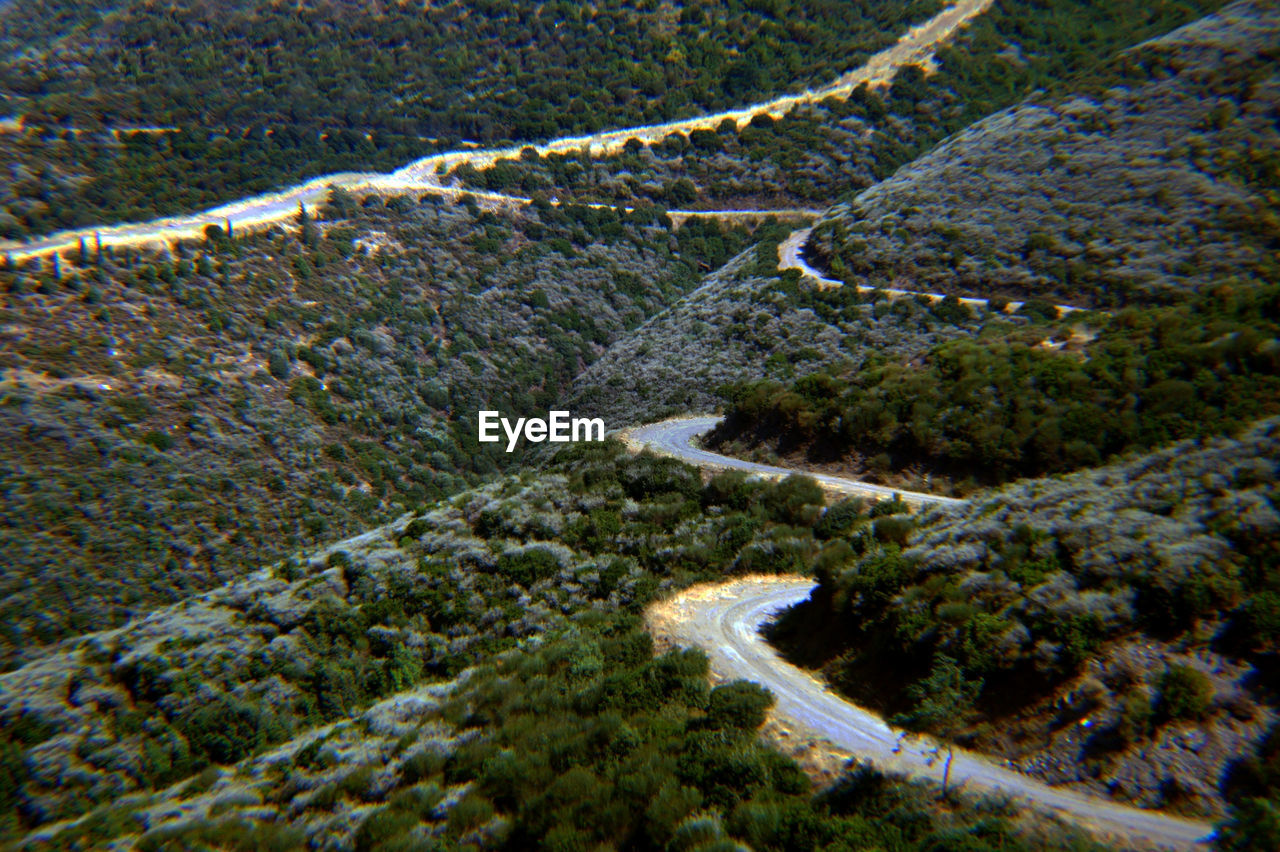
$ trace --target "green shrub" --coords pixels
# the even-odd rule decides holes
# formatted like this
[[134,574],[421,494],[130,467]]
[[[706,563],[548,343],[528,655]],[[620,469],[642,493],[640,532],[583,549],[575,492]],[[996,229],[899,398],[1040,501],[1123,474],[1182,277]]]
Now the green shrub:
[[738,680],[712,689],[708,699],[707,721],[710,726],[716,728],[735,728],[753,731],[764,723],[769,709],[774,703],[774,697],[768,690],[754,683]]
[[1179,664],[1170,664],[1162,675],[1158,683],[1157,706],[1160,717],[1167,720],[1186,719],[1197,719],[1203,717],[1210,708],[1214,693],[1213,684],[1206,675],[1191,667]]
[[909,535],[914,528],[914,521],[910,516],[896,515],[887,517],[882,517],[875,521],[873,529],[876,539],[881,542],[895,544],[899,546],[905,546]]
[[166,451],[172,448],[174,443],[172,436],[165,432],[153,430],[145,433],[142,438],[142,442],[147,444],[162,452]]
[[306,848],[305,838],[301,831],[291,827],[268,823],[232,819],[218,821],[196,820],[158,828],[147,832],[138,840],[135,848],[143,852],[178,852],[182,850],[216,849],[231,852],[292,852]]
[[628,496],[640,501],[653,496],[675,493],[688,498],[698,498],[702,489],[701,475],[698,469],[673,459],[663,458],[643,453],[624,464],[619,472],[619,480]]
[[473,794],[468,794],[449,811],[447,823],[448,832],[455,837],[485,824],[493,817],[494,811],[492,803],[485,797]]
[[218,697],[175,719],[175,723],[188,741],[193,752],[205,756],[212,762],[225,765],[238,762],[266,743],[283,739],[284,732],[280,722],[274,716],[253,705],[229,697]]
[[864,515],[866,511],[866,501],[861,498],[846,498],[834,504],[827,509],[814,527],[815,536],[825,539],[833,538],[847,534]]
[[409,522],[406,526],[403,533],[403,537],[416,540],[421,538],[431,527],[429,522],[422,518],[418,518]]
[[763,502],[773,519],[778,522],[795,525],[811,525],[818,515],[825,501],[822,489],[812,477],[793,473],[764,493]]
[[268,368],[271,375],[275,378],[283,381],[289,377],[291,370],[291,366],[288,356],[283,350],[275,349],[270,352],[268,359]]
[[498,573],[516,583],[527,588],[537,582],[555,576],[559,571],[561,566],[555,555],[545,548],[536,547],[518,551],[508,552],[499,557],[497,564]]
[[432,749],[423,749],[411,755],[405,760],[401,772],[406,783],[415,783],[434,776],[443,769],[446,759],[444,755]]
[[751,480],[744,471],[731,470],[718,473],[713,476],[702,491],[702,502],[704,506],[723,506],[740,511],[746,509],[755,497],[765,487],[759,480]]
[[373,811],[360,825],[355,834],[355,847],[358,852],[372,852],[385,848],[387,844],[412,830],[419,822],[417,815],[411,812],[387,807]]

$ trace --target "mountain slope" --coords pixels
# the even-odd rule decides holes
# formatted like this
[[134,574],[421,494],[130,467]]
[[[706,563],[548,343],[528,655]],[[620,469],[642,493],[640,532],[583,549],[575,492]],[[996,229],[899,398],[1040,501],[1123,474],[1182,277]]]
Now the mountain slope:
[[547,409],[604,347],[691,287],[698,264],[718,264],[747,240],[746,232],[699,221],[678,230],[654,210],[626,214],[577,208],[532,208],[499,216],[470,204],[371,199],[362,204],[338,193],[319,219],[230,239],[215,226],[206,241],[180,243],[172,252],[98,251],[91,245],[58,264],[27,263],[1,268],[0,334],[8,344],[0,358],[1,546],[9,560],[1,581],[0,661],[8,665],[61,636],[120,623],[132,613],[226,581],[301,545],[350,533],[523,459],[476,441],[475,412],[482,408],[527,412]]
[[938,341],[975,334],[981,322],[966,312],[955,314],[907,300],[891,303],[860,297],[850,289],[816,292],[790,274],[778,274],[777,243],[785,228],[776,228],[768,238],[708,276],[684,298],[619,340],[575,380],[565,404],[604,417],[611,428],[677,414],[710,410],[724,402],[717,389],[731,382],[768,377],[793,378],[836,363],[860,363],[873,351],[890,352],[907,359],[922,353]]
[[809,600],[786,616],[773,636],[797,657],[824,670],[830,680],[864,706],[909,715],[924,703],[931,679],[945,659],[974,690],[974,705],[944,724],[962,739],[1051,782],[1073,784],[1151,806],[1218,815],[1232,790],[1237,761],[1254,750],[1277,719],[1272,655],[1280,636],[1269,616],[1276,599],[1275,538],[1280,529],[1277,456],[1280,424],[1271,419],[1236,437],[1184,443],[1067,477],[1026,481],[981,495],[960,509],[927,509],[911,521],[862,523],[845,533],[852,549],[818,569],[819,586]]
[[937,12],[939,0],[813,4],[781,0],[732,6],[698,0],[681,4],[496,2],[425,4],[331,0],[302,4],[255,0],[180,0],[170,3],[129,2],[62,33],[65,10],[57,3],[22,3],[0,12],[0,45],[27,34],[29,16],[60,37],[0,58],[0,117],[22,117],[26,130],[0,134],[0,168],[11,178],[0,193],[0,238],[39,234],[70,227],[139,220],[201,208],[317,175],[347,170],[391,170],[434,150],[455,148],[463,141],[538,140],[704,113],[829,81],[894,40],[896,32]]
[[1040,96],[975,123],[939,148],[826,214],[809,241],[810,254],[835,275],[853,283],[951,292],[1040,297],[1103,306],[1176,298],[1181,289],[1276,268],[1280,167],[1276,122],[1280,91],[1274,46],[1280,36],[1280,16],[1274,1],[1234,3],[1221,12],[1122,54],[1089,80],[1070,82],[1068,93]]

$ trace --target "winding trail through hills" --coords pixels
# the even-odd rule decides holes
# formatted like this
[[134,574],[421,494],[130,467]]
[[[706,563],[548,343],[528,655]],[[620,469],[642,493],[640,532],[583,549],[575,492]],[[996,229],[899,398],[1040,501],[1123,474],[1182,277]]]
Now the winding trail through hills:
[[[774,719],[790,734],[822,740],[888,771],[941,782],[945,763],[936,742],[928,738],[905,738],[877,715],[837,696],[813,675],[786,662],[760,635],[761,626],[785,609],[807,599],[815,584],[808,578],[767,576],[743,578],[727,583],[696,586],[650,608],[646,618],[653,633],[676,644],[700,646],[708,653],[713,674],[721,679],[746,679],[768,687],[776,697]],[[970,790],[1007,795],[1075,823],[1109,840],[1140,841],[1162,847],[1189,849],[1207,842],[1213,833],[1210,825],[1158,812],[1136,808],[1049,785],[978,754],[955,749],[949,780]],[[795,471],[720,455],[694,446],[695,439],[713,428],[720,418],[704,416],[668,420],[623,431],[619,437],[633,449],[648,449],[710,470],[737,469],[772,477],[785,476]],[[905,492],[840,477],[813,475],[825,488],[841,493],[884,498],[897,494],[914,505],[963,505],[965,501],[923,493]]]
[[[823,739],[887,770],[940,780],[944,769],[936,744],[925,738],[905,740],[876,715],[836,696],[812,675],[785,662],[759,635],[760,627],[781,610],[807,598],[814,584],[803,578],[770,576],[690,589],[648,611],[648,621],[654,632],[673,641],[705,647],[718,677],[751,679],[768,687],[777,698],[774,717],[801,735]],[[425,158],[389,174],[349,172],[323,176],[288,189],[241,200],[203,212],[140,223],[68,231],[27,243],[0,242],[0,250],[17,261],[76,249],[82,241],[116,247],[148,245],[201,237],[205,225],[231,223],[238,231],[291,220],[301,205],[317,205],[335,187],[362,194],[392,194],[412,191],[454,198],[465,194],[492,205],[524,206],[530,199],[442,184],[441,176],[465,162],[481,170],[502,158],[517,157],[523,146],[502,149],[456,151]],[[760,114],[780,117],[798,104],[847,95],[860,84],[886,84],[903,64],[929,63],[935,46],[989,6],[992,0],[960,0],[829,86],[727,112],[658,125],[610,131],[532,146],[542,155],[584,150],[592,156],[617,152],[632,138],[651,145],[672,133],[715,128],[728,119],[741,124]],[[1204,844],[1211,835],[1211,826],[1052,787],[973,753],[956,750],[950,771],[951,780],[970,789],[1004,794],[1066,818],[1106,837],[1182,849]],[[724,457],[693,446],[693,438],[715,425],[716,417],[674,420],[637,428],[623,436],[630,443],[710,469],[734,468],[772,477],[788,475],[791,470]],[[885,498],[897,494],[911,504],[957,505],[964,502],[936,495],[904,491],[834,476],[815,475],[821,485],[836,492]],[[808,266],[800,254],[808,229],[795,232],[779,249],[781,268],[793,268],[827,286],[841,286]],[[815,211],[738,211],[670,211],[673,218],[703,216],[753,218],[769,215],[813,216]],[[888,289],[889,296],[922,295],[941,301],[943,294]],[[962,303],[987,307],[987,299],[963,298]],[[1061,304],[1062,314],[1077,309]]]
[[[357,194],[395,194],[409,191],[455,198],[464,194],[499,205],[527,205],[527,199],[445,185],[440,177],[466,162],[481,170],[500,159],[516,157],[527,146],[543,155],[584,150],[594,156],[620,151],[630,138],[652,145],[672,133],[686,133],[698,129],[714,129],[728,119],[743,125],[757,115],[780,117],[797,105],[831,97],[846,98],[859,84],[878,85],[889,83],[899,67],[915,63],[929,68],[936,46],[951,36],[959,27],[987,9],[993,0],[957,0],[928,21],[907,31],[895,44],[873,55],[864,65],[845,74],[827,86],[725,112],[654,125],[626,128],[555,140],[543,144],[495,149],[463,149],[422,158],[392,173],[344,172],[319,177],[293,187],[237,201],[198,213],[161,218],[150,222],[68,230],[29,242],[0,241],[0,251],[16,261],[77,249],[82,241],[114,247],[162,245],[181,239],[200,239],[206,225],[230,223],[236,230],[247,230],[293,219],[300,205],[315,206],[324,200],[330,188],[341,188]],[[766,211],[750,211],[758,217]]]
[[[789,735],[826,741],[882,769],[912,777],[941,781],[946,754],[929,738],[905,738],[875,714],[835,695],[815,676],[786,662],[760,635],[760,629],[780,611],[807,599],[815,583],[805,577],[745,577],[728,583],[696,586],[650,608],[646,616],[650,630],[662,639],[678,644],[701,647],[708,655],[713,674],[724,679],[746,679],[767,687],[777,697],[772,717]],[[1140,809],[1048,785],[974,753],[955,749],[949,779],[967,791],[1000,794],[1077,824],[1115,845],[1134,844],[1179,849],[1203,848],[1213,835],[1211,825],[1152,811]]]
[[[770,478],[781,478],[796,472],[786,468],[756,463],[718,454],[695,446],[694,439],[710,430],[722,419],[716,415],[671,419],[622,431],[618,437],[634,449],[648,449],[656,453],[679,459],[702,468],[716,470],[731,469],[740,470]],[[965,501],[943,496],[897,489],[837,476],[805,472],[819,482],[824,489],[846,495],[870,497],[876,499],[891,499],[895,494],[909,504],[963,505]]]
[[[791,735],[822,740],[888,771],[941,782],[946,753],[930,738],[906,738],[875,714],[836,695],[812,674],[786,662],[760,635],[760,628],[778,613],[807,599],[815,584],[810,578],[766,576],[741,578],[727,583],[698,585],[650,608],[646,618],[656,636],[677,644],[699,646],[707,652],[714,676],[724,679],[746,679],[768,687],[777,698],[773,719]],[[1196,848],[1208,842],[1214,829],[1208,824],[1129,806],[1066,789],[1056,788],[976,753],[955,749],[949,779],[969,790],[1006,795],[1079,825],[1109,841],[1139,842],[1176,849]],[[668,420],[623,431],[619,437],[633,449],[647,449],[709,470],[736,469],[771,477],[785,476],[795,471],[720,455],[694,446],[695,439],[713,428],[720,418],[704,416]],[[914,505],[963,505],[965,501],[923,493],[905,492],[841,477],[813,475],[826,489],[841,493],[884,498],[897,494]]]
[[[778,246],[779,270],[795,269],[822,289],[838,288],[845,286],[843,281],[826,277],[818,270],[810,266],[803,256],[804,248],[812,231],[812,227],[796,230]],[[880,288],[858,285],[857,289],[859,293],[871,292],[878,289],[890,298],[923,296],[934,303],[943,301],[946,297],[944,293],[888,288]],[[985,310],[990,307],[990,299],[981,297],[957,297],[960,304]],[[1076,306],[1055,304],[1059,317],[1082,309]],[[1009,301],[1003,310],[1007,313],[1014,313],[1024,305],[1023,301]]]

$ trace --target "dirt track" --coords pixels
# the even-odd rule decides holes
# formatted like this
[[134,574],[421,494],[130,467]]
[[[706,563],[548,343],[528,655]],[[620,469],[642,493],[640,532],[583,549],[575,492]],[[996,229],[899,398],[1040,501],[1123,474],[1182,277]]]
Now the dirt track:
[[[396,194],[410,192],[456,197],[464,193],[496,205],[522,205],[527,199],[443,185],[441,175],[466,162],[481,170],[499,159],[516,157],[524,146],[499,149],[463,149],[423,158],[389,174],[350,172],[327,175],[290,188],[245,199],[193,214],[173,216],[144,223],[89,227],[60,233],[28,242],[0,241],[0,251],[18,260],[77,249],[82,239],[92,246],[98,240],[111,247],[162,246],[179,239],[200,239],[207,224],[230,224],[242,231],[294,220],[300,204],[313,207],[323,202],[332,186],[360,194]],[[686,133],[696,129],[714,129],[727,119],[743,125],[756,115],[782,116],[797,105],[830,97],[845,98],[860,84],[877,85],[888,83],[898,68],[910,64],[929,65],[936,45],[949,38],[960,26],[985,10],[993,0],[958,0],[930,20],[908,31],[893,45],[872,56],[864,65],[847,73],[827,86],[729,111],[661,124],[605,131],[586,136],[564,138],[532,146],[542,154],[586,149],[595,156],[619,151],[632,137],[646,144],[654,144],[673,132]],[[749,211],[754,215],[768,215],[769,211]]]

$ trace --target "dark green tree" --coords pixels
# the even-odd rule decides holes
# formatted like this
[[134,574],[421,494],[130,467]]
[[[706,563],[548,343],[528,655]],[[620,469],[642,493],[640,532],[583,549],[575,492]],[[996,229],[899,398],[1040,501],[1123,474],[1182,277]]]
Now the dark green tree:
[[910,710],[893,716],[889,722],[911,733],[922,734],[926,733],[938,736],[944,742],[935,748],[936,755],[945,747],[946,755],[942,785],[943,796],[947,793],[954,750],[952,738],[962,730],[983,685],[981,679],[967,680],[964,672],[954,659],[945,655],[938,655],[928,676],[908,688],[907,694],[914,707]]

